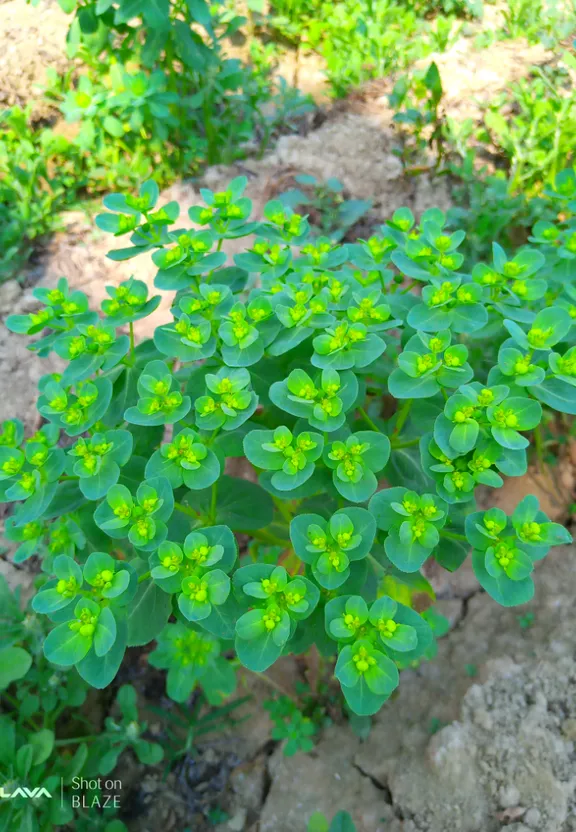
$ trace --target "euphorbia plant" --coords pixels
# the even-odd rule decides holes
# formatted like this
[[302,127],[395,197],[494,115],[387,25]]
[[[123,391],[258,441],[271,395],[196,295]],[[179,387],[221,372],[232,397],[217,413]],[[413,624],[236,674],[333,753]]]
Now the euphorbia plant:
[[[60,666],[75,665],[82,678],[98,688],[112,683],[128,646],[158,642],[150,662],[168,670],[168,695],[184,701],[199,679],[214,701],[232,691],[230,647],[245,667],[261,673],[284,654],[316,649],[335,660],[335,672],[350,708],[359,714],[375,713],[398,685],[398,670],[433,654],[432,616],[412,609],[412,592],[434,594],[425,576],[430,560],[454,572],[470,553],[479,584],[501,605],[523,604],[533,596],[532,567],[553,546],[571,540],[564,527],[546,520],[533,496],[522,501],[510,518],[497,509],[476,511],[477,486],[501,487],[504,478],[525,473],[532,436],[541,450],[543,407],[576,415],[575,315],[570,220],[535,230],[534,244],[509,257],[495,244],[493,263],[466,268],[458,251],[464,233],[448,233],[442,211],[427,210],[418,226],[409,210],[402,209],[370,239],[343,246],[322,238],[310,243],[308,221],[277,201],[267,204],[262,222],[251,221],[244,179],[235,179],[224,193],[201,192],[205,205],[189,210],[194,227],[179,228],[176,204],[157,210],[158,188],[147,181],[138,197],[113,195],[97,224],[130,242],[108,255],[115,261],[149,253],[158,268],[154,286],[173,293],[172,319],[136,346],[133,324],[156,310],[160,297],[132,278],[110,290],[99,314],[62,279],[55,290],[36,289],[40,310],[7,319],[13,332],[43,335],[30,347],[43,356],[53,351],[69,362],[63,373],[42,377],[38,407],[47,424],[27,440],[18,419],[5,423],[0,440],[0,485],[5,500],[16,504],[6,533],[19,544],[16,559],[42,556],[44,573],[33,606],[55,623],[45,642],[46,657]],[[229,262],[222,244],[245,236],[247,249]],[[234,459],[245,459],[244,477],[229,475]],[[571,217],[568,194],[563,217]]]

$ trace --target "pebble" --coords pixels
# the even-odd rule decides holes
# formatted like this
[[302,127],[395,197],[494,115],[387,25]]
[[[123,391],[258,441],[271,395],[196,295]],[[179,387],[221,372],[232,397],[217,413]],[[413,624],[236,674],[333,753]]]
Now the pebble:
[[228,828],[232,832],[241,832],[244,828],[246,822],[247,812],[245,808],[239,808],[235,813],[231,819],[229,819],[227,824]]
[[526,813],[523,820],[526,825],[532,829],[536,829],[539,828],[541,821],[541,812],[536,808],[532,806]]
[[576,740],[576,719],[572,718],[567,718],[562,724],[562,733],[567,739],[572,741]]
[[520,801],[520,794],[518,789],[513,785],[501,787],[499,794],[499,803],[502,808],[510,808],[518,805]]
[[22,288],[16,280],[9,280],[0,285],[0,314],[11,314],[14,310],[14,304],[20,297],[22,293]]

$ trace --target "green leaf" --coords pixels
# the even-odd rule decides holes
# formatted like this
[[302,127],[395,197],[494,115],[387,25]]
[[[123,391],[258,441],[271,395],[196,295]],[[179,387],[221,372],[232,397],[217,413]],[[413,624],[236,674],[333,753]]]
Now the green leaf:
[[339,811],[334,817],[330,826],[328,832],[356,832],[356,827],[352,820],[351,816],[346,811]]
[[432,548],[427,548],[415,541],[402,542],[398,529],[392,528],[385,541],[385,550],[387,555],[393,564],[402,571],[410,573],[418,571],[432,552]]
[[378,712],[382,706],[393,692],[383,695],[379,695],[372,692],[368,686],[365,677],[361,676],[357,684],[351,687],[341,684],[341,688],[348,705],[354,713],[363,716],[370,716]]
[[90,685],[100,690],[111,684],[117,674],[125,654],[128,628],[125,619],[117,621],[117,630],[116,639],[111,649],[102,657],[97,656],[93,648],[77,666],[78,674]]
[[172,598],[150,579],[139,584],[136,595],[130,607],[128,622],[128,631],[127,642],[128,646],[137,646],[146,645],[158,635],[165,625],[172,611]]
[[109,607],[104,607],[100,614],[94,636],[94,650],[97,656],[102,657],[111,649],[115,641],[117,632],[115,619],[113,614]]
[[[257,633],[254,629],[255,635],[249,639],[241,637],[238,633],[235,642],[235,646],[236,652],[241,663],[250,670],[257,672],[262,672],[269,668],[279,657],[284,647],[275,643],[273,636],[273,631],[266,631]],[[252,631],[242,625],[238,630],[238,625],[245,616],[238,620],[237,631],[246,634]]]
[[110,459],[104,457],[100,470],[95,475],[88,477],[81,477],[79,481],[79,488],[86,499],[93,501],[98,500],[105,496],[111,487],[117,483],[120,473],[120,469],[117,463]]
[[395,369],[390,375],[388,379],[388,388],[391,395],[397,399],[408,399],[429,398],[439,393],[440,387],[434,375],[428,375],[417,378],[412,378],[399,369]]
[[27,651],[22,648],[14,646],[0,648],[0,690],[6,689],[12,682],[24,677],[30,668],[32,661],[32,657]]
[[[227,526],[235,531],[248,531],[262,528],[270,524],[273,519],[273,505],[271,497],[258,485],[247,480],[235,478],[224,475],[218,480],[218,491],[215,522]],[[197,510],[204,514],[209,516],[212,496],[211,489],[205,489],[191,493],[183,498],[182,502],[193,506]]]
[[307,828],[307,832],[329,832],[329,824],[324,815],[320,812],[315,812],[309,819]]
[[33,765],[40,765],[49,759],[53,750],[55,737],[53,731],[46,728],[34,733],[29,734],[27,739],[33,749]]
[[122,122],[117,118],[111,115],[106,115],[102,123],[105,131],[115,138],[120,138],[124,136],[124,128]]
[[551,408],[560,412],[572,415],[576,415],[576,387],[561,379],[557,378],[548,378],[541,384],[534,386],[529,386],[528,391],[540,401]]
[[534,594],[534,583],[531,577],[526,577],[521,580],[511,580],[504,572],[498,577],[491,576],[486,569],[484,552],[475,549],[472,553],[472,563],[475,574],[480,584],[493,599],[502,606],[511,607],[526,603],[531,600]]
[[470,420],[461,424],[456,424],[450,434],[449,441],[452,448],[460,454],[464,454],[469,452],[475,447],[479,432],[479,424],[474,420]]
[[64,623],[59,625],[49,633],[44,642],[44,653],[47,659],[52,662],[66,667],[78,664],[90,650],[92,643],[92,638],[88,636],[83,636],[77,631],[71,630],[68,623]]

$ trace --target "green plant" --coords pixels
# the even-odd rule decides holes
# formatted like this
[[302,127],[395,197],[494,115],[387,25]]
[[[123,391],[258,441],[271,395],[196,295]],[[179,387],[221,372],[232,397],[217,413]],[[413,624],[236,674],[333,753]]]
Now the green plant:
[[[222,698],[232,691],[229,650],[251,671],[261,674],[286,652],[304,653],[314,644],[325,658],[338,654],[335,673],[349,707],[362,716],[376,712],[398,685],[398,669],[432,656],[440,619],[413,610],[413,592],[435,595],[421,571],[430,557],[449,571],[457,570],[472,547],[472,563],[480,584],[500,604],[511,606],[529,601],[534,591],[532,569],[551,547],[572,539],[561,525],[548,522],[535,497],[524,498],[510,518],[497,509],[475,512],[476,486],[501,487],[504,476],[521,476],[526,470],[531,437],[542,465],[542,408],[576,415],[572,272],[576,175],[568,170],[548,196],[564,208],[561,224],[534,228],[534,244],[509,255],[495,243],[492,260],[462,273],[464,231],[446,232],[443,212],[431,208],[417,225],[409,209],[400,209],[373,237],[345,246],[321,237],[310,243],[308,221],[277,200],[266,205],[262,223],[251,222],[244,177],[233,180],[225,192],[202,191],[204,205],[190,208],[190,219],[202,229],[179,227],[177,205],[157,208],[158,188],[148,181],[137,196],[110,195],[97,225],[119,237],[129,234],[129,244],[109,254],[121,261],[150,251],[157,268],[155,288],[174,292],[173,321],[157,328],[152,339],[134,345],[133,322],[150,314],[161,300],[132,279],[109,291],[100,315],[89,309],[87,299],[61,282],[56,289],[35,289],[41,310],[6,320],[12,332],[43,335],[32,345],[42,356],[54,350],[69,360],[63,374],[42,377],[38,409],[48,424],[27,441],[17,419],[6,424],[0,439],[0,467],[4,500],[15,503],[10,533],[25,546],[24,556],[44,554],[42,585],[31,603],[55,624],[43,644],[47,660],[76,670],[91,685],[102,689],[113,681],[127,648],[159,639],[152,661],[168,671],[168,694],[184,702],[198,682]],[[225,474],[226,458],[244,458],[258,476],[258,483]],[[251,234],[256,238],[229,266],[222,243]],[[43,543],[57,524],[65,545],[47,553]],[[238,532],[247,533],[252,545],[238,549]],[[434,426],[422,436],[421,424]]]
[[436,154],[436,168],[440,166],[444,153],[443,142],[444,144],[443,114],[441,110],[443,91],[441,79],[437,66],[433,61],[426,70],[415,71],[411,77],[402,77],[396,82],[392,93],[388,96],[390,105],[395,111],[393,122],[405,126],[408,138],[404,143],[400,154],[405,164],[418,159],[428,147]]
[[[88,686],[72,669],[56,668],[47,662],[42,653],[42,643],[46,632],[41,619],[29,610],[23,610],[19,593],[12,594],[2,576],[0,582],[0,618],[2,629],[0,640],[0,700],[2,704],[0,723],[3,738],[0,750],[0,781],[3,798],[0,802],[0,822],[3,829],[51,829],[73,823],[76,828],[106,832],[125,832],[125,825],[112,817],[115,813],[109,805],[105,814],[87,814],[71,800],[74,790],[74,781],[83,776],[88,778],[104,768],[105,750],[107,735],[67,739],[58,736],[73,725],[91,724],[79,711],[86,698]],[[98,801],[98,786],[93,798]],[[102,801],[92,805],[103,805]]]
[[532,43],[540,41],[548,48],[555,48],[559,42],[568,37],[573,36],[576,26],[576,7],[573,0],[569,0],[565,3],[559,3],[554,0],[509,0],[502,9],[503,28],[498,32],[499,37],[512,38],[525,38]]
[[502,12],[506,35],[511,38],[515,38],[525,36],[527,30],[530,30],[537,26],[543,15],[544,7],[543,0],[508,0]]
[[118,692],[116,701],[120,712],[120,721],[108,716],[105,722],[105,729],[96,739],[98,755],[98,773],[107,774],[114,770],[117,764],[119,756],[127,749],[133,749],[138,760],[144,764],[154,765],[163,759],[163,750],[160,744],[146,740],[142,737],[148,725],[139,722],[136,691],[131,685],[123,685]]
[[533,624],[535,619],[535,613],[529,612],[524,615],[517,616],[518,623],[522,629],[526,629],[530,628]]
[[395,71],[404,70],[415,60],[424,57],[448,42],[454,18],[438,16],[432,24],[422,18],[420,11],[393,0],[346,0],[336,3],[319,0],[304,3],[299,0],[283,0],[272,4],[272,13],[267,22],[273,32],[299,48],[317,51],[325,59],[327,75],[334,95],[343,97],[349,89],[370,78],[384,77]]
[[30,125],[29,113],[15,107],[10,110],[0,114],[0,245],[2,252],[0,263],[0,279],[7,279],[15,274],[29,255],[35,240],[54,226],[54,212],[72,203],[78,188],[82,186],[82,178],[78,179],[77,166],[78,154],[68,141],[47,128],[36,130]]
[[305,192],[300,188],[291,189],[279,195],[278,199],[296,213],[307,207],[313,216],[309,216],[312,237],[319,236],[326,236],[336,242],[342,240],[350,230],[369,210],[372,204],[370,200],[350,199],[345,199],[342,194],[344,186],[338,179],[330,178],[324,183],[318,181],[316,177],[309,175],[301,174],[294,177],[297,185],[304,186]]
[[491,175],[484,169],[477,169],[474,152],[467,152],[461,163],[452,160],[448,166],[452,174],[456,177],[453,192],[455,205],[449,209],[447,215],[450,226],[461,228],[466,231],[466,238],[463,242],[461,250],[465,257],[464,263],[467,269],[476,262],[490,257],[493,242],[497,242],[505,248],[511,249],[527,241],[530,228],[540,221],[550,221],[556,217],[550,200],[535,197],[529,198],[523,193],[513,193],[508,179],[503,170]]
[[65,120],[81,125],[75,143],[84,153],[91,180],[101,187],[127,187],[153,174],[158,183],[170,181],[179,173],[193,171],[202,163],[230,162],[244,153],[243,146],[257,134],[264,147],[281,119],[302,111],[305,98],[292,95],[292,101],[283,88],[278,95],[262,63],[259,74],[236,58],[225,57],[226,44],[246,19],[228,11],[220,2],[210,4],[202,0],[186,3],[175,0],[159,5],[144,0],[134,5],[78,1],[66,5],[66,10],[75,12],[68,39],[70,57],[80,56],[89,70],[75,81],[70,74],[60,77],[53,75],[49,95],[58,100]]
[[481,17],[483,12],[483,0],[408,0],[407,6],[413,8],[419,13],[424,15],[441,14],[452,14],[464,17]]
[[309,752],[314,746],[313,736],[317,733],[318,728],[312,720],[306,716],[297,704],[290,698],[285,695],[264,701],[264,706],[269,713],[274,725],[272,732],[272,738],[276,740],[287,740],[283,748],[284,756],[292,756],[300,751]]
[[321,812],[316,812],[310,817],[307,828],[307,832],[356,832],[356,827],[349,813],[344,811],[338,811],[330,823]]
[[222,706],[206,708],[207,699],[198,691],[192,702],[188,699],[183,707],[175,703],[169,710],[152,705],[148,708],[163,721],[163,736],[166,762],[169,766],[182,757],[195,754],[197,740],[202,736],[220,731],[226,726],[233,727],[249,717],[234,717],[232,713],[250,700],[249,696],[237,698]]
[[[510,189],[512,194],[525,190],[529,194],[540,191],[543,184],[551,184],[558,173],[571,163],[573,155],[571,138],[576,124],[576,99],[567,71],[557,69],[549,70],[536,68],[531,79],[517,82],[510,90],[498,97],[490,106],[484,117],[484,124],[487,135],[480,134],[480,139],[490,140],[505,157],[509,165]],[[574,68],[576,62],[570,54],[564,53],[563,60]],[[512,113],[508,118],[505,114],[506,110]]]

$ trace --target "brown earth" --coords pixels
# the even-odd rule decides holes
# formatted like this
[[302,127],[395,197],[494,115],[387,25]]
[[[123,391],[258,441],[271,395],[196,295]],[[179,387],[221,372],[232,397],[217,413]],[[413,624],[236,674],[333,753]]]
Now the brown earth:
[[0,109],[16,105],[23,107],[32,102],[33,118],[41,119],[51,112],[52,108],[40,100],[40,89],[46,85],[46,69],[50,67],[58,71],[64,71],[68,62],[65,55],[66,35],[71,18],[63,12],[54,0],[42,0],[37,4],[27,3],[23,0],[9,0],[0,4]]

